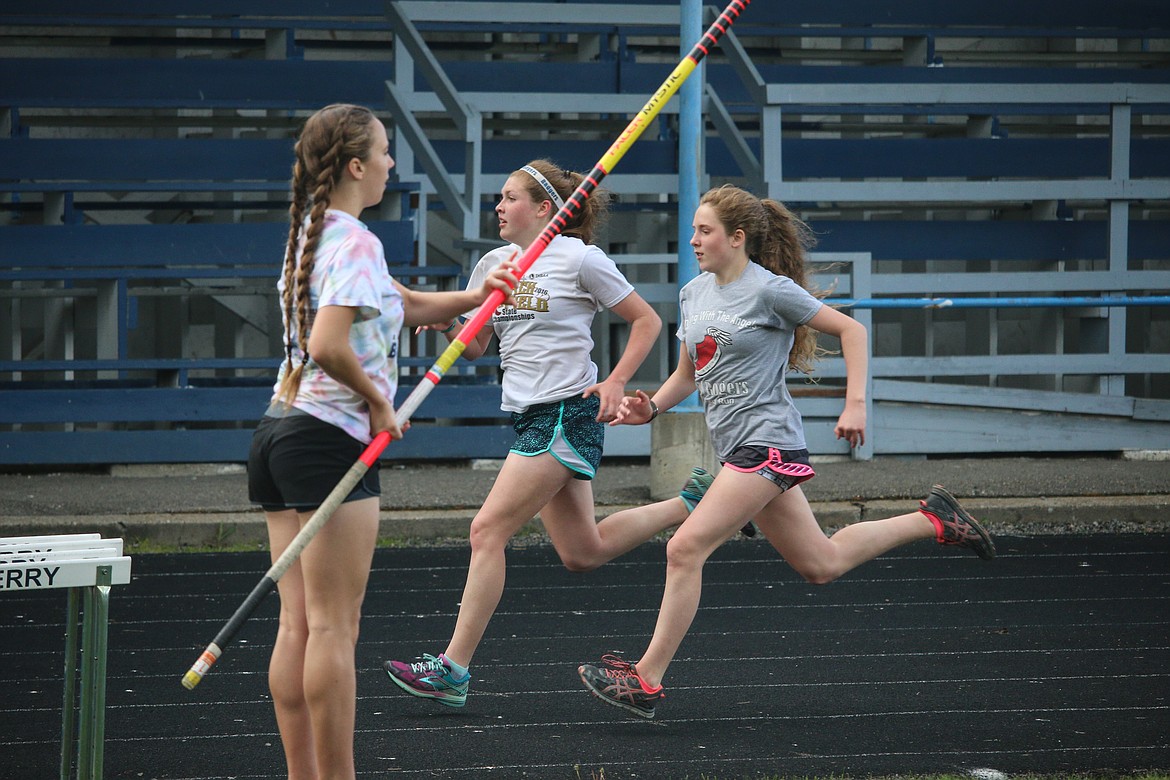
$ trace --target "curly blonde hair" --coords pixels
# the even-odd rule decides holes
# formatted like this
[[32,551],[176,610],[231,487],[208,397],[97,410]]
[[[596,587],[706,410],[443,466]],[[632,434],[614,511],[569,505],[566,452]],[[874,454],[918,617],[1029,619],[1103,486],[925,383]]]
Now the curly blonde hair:
[[[710,206],[729,236],[738,230],[744,231],[746,251],[749,259],[778,275],[786,276],[819,299],[826,295],[810,282],[807,253],[816,243],[812,230],[783,204],[771,199],[761,199],[742,189],[728,184],[708,191],[701,197],[700,204]],[[828,352],[817,347],[817,331],[802,324],[795,329],[793,346],[788,359],[789,368],[810,374],[817,360]]]

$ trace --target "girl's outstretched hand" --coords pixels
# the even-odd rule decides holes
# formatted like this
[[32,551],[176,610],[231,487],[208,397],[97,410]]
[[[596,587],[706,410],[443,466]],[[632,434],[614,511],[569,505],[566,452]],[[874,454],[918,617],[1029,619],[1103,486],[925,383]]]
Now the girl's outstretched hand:
[[[518,281],[519,268],[514,261],[515,254],[488,273],[481,287],[471,292],[477,305],[484,303],[493,291],[498,290],[504,294],[503,304],[515,306],[516,302],[514,298],[513,291]],[[416,335],[424,331],[430,330],[442,333],[450,333],[458,323],[458,317],[448,320],[417,326],[414,331]]]
[[437,331],[441,333],[447,333],[454,329],[458,319],[453,319],[448,321],[417,326],[414,332],[416,335],[424,331],[431,330]]
[[587,398],[593,395],[597,395],[600,401],[600,408],[597,418],[597,422],[607,422],[612,424],[619,413],[625,398],[624,393],[624,384],[611,378],[586,388],[582,394],[582,398]]
[[643,390],[635,390],[636,396],[625,396],[622,400],[616,415],[609,425],[614,426],[624,424],[644,424],[649,422],[652,412],[649,396]]

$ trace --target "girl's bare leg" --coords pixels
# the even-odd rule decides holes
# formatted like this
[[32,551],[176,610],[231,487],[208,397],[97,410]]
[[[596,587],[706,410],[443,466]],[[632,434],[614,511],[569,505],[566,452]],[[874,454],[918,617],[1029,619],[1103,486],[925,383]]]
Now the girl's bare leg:
[[651,689],[658,686],[694,619],[701,597],[703,567],[710,554],[778,495],[779,487],[757,475],[722,469],[703,500],[667,543],[667,569],[665,589],[654,634],[643,656],[636,664],[639,676]]
[[891,549],[913,541],[935,537],[935,529],[930,520],[918,511],[880,520],[854,523],[827,537],[817,521],[801,489],[797,485],[768,504],[756,519],[757,526],[773,546],[790,565],[810,583],[823,584],[830,582],[856,567]]
[[[269,685],[286,760],[289,780],[315,780],[317,770],[311,723],[303,689],[304,653],[308,638],[308,626],[305,608],[304,582],[299,560],[289,568],[277,583],[280,601],[279,626],[269,665]],[[295,510],[266,513],[272,562],[281,555],[299,530],[300,523]]]
[[542,522],[563,563],[569,570],[577,572],[590,571],[638,546],[663,531],[681,524],[689,515],[683,500],[677,497],[651,504],[620,511],[608,516],[599,523],[595,519],[594,503],[591,483],[571,478],[541,511]]
[[469,665],[503,593],[506,574],[505,548],[508,542],[521,527],[533,518],[572,477],[570,471],[548,454],[527,457],[510,452],[485,502],[473,520],[470,531],[471,559],[455,629],[444,656],[465,667]]
[[[361,610],[378,532],[378,498],[367,498],[342,504],[302,553],[300,563],[303,571],[309,632],[304,661],[304,693],[311,717],[319,780],[353,780],[355,773],[353,750],[356,697],[355,647],[358,638]],[[312,514],[301,514],[301,523],[306,522]]]

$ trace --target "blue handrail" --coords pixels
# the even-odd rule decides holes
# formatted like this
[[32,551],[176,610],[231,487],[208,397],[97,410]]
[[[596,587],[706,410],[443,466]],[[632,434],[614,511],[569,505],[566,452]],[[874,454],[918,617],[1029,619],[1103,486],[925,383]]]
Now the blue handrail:
[[1170,305],[1170,296],[1111,296],[1083,297],[1010,297],[1000,298],[982,297],[932,298],[827,299],[826,303],[842,308],[873,309],[952,308],[1015,308],[1163,306]]

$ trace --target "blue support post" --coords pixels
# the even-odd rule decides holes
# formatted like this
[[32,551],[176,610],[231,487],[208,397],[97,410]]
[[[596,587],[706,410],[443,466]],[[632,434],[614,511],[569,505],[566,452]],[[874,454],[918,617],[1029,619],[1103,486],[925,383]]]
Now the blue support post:
[[[698,263],[690,246],[692,216],[699,202],[705,147],[702,101],[705,67],[701,61],[693,74],[679,89],[679,184],[678,207],[678,251],[677,282],[679,290],[699,273]],[[702,32],[702,0],[682,0],[681,7],[680,30],[681,53],[684,57],[690,52],[688,42],[698,39]],[[700,411],[697,394],[693,394],[675,407],[678,411]]]

